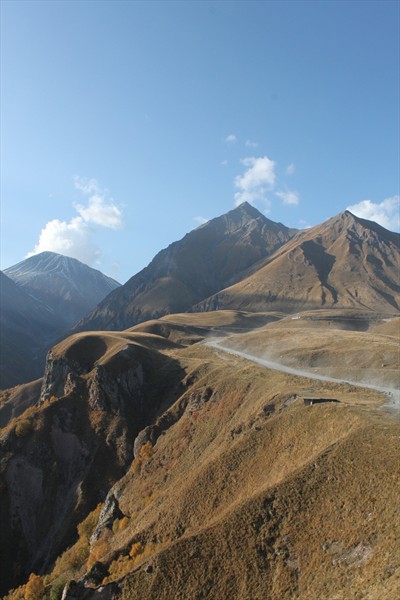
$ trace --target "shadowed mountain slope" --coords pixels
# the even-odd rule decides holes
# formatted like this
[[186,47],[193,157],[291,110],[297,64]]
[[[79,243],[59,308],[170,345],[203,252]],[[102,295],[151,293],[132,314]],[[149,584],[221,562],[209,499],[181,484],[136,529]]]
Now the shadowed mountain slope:
[[279,310],[289,312],[319,308],[344,308],[351,307],[392,312],[396,312],[400,309],[399,260],[399,234],[391,232],[373,222],[361,219],[346,211],[319,225],[299,233],[264,262],[257,271],[238,283],[219,292],[193,308],[199,310],[232,309],[254,311]]
[[283,225],[271,221],[246,202],[237,208],[204,224],[157,254],[149,265],[103,301],[84,319],[76,326],[76,330],[125,329],[137,323],[162,316],[169,313],[184,312],[208,296],[244,277],[246,271],[261,259],[269,255],[291,238],[294,232]]
[[59,317],[59,330],[65,329],[72,325],[80,319],[112,291],[121,285],[115,280],[73,258],[46,251],[26,259],[4,271],[12,280],[26,292],[42,302]]
[[10,387],[20,381],[26,381],[35,377],[36,373],[32,363],[32,359],[41,347],[48,339],[53,339],[58,330],[58,320],[54,312],[41,302],[30,295],[16,284],[2,272],[0,274],[0,387]]
[[50,346],[74,323],[90,310],[111,291],[121,284],[75,259],[50,252],[44,252],[27,259],[7,269],[1,276],[0,285],[1,290],[0,389],[23,383],[40,376],[43,371],[45,355]]

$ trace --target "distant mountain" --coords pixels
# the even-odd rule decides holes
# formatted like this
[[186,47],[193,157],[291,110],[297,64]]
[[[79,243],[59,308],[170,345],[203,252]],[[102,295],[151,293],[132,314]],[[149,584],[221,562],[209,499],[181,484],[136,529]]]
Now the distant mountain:
[[42,373],[46,351],[68,329],[111,291],[121,285],[112,279],[74,259],[50,252],[44,252],[27,259],[14,266],[7,269],[1,274],[0,285],[1,330],[0,349],[1,366],[0,375],[0,388],[8,387],[34,379]]
[[279,310],[287,312],[318,308],[353,307],[382,311],[394,312],[400,310],[400,259],[399,254],[400,238],[399,234],[388,231],[376,223],[359,218],[346,211],[321,224],[298,234],[261,264],[258,269],[242,281],[219,292],[196,306],[197,310],[231,309],[253,311]]
[[10,387],[21,381],[32,379],[36,376],[36,371],[32,363],[36,352],[49,340],[53,340],[59,328],[58,319],[54,312],[17,285],[1,271],[0,273],[0,387]]
[[137,323],[172,313],[188,311],[192,306],[223,288],[243,278],[258,261],[268,256],[290,239],[296,231],[269,220],[256,209],[246,202],[235,209],[202,225],[157,254],[148,266],[130,279],[127,283],[113,292],[105,299],[84,319],[76,326],[75,330],[117,330],[127,328]]
[[59,329],[65,329],[79,320],[112,291],[119,287],[119,283],[97,270],[90,267],[75,259],[52,252],[43,252],[27,259],[5,270],[5,274],[26,292],[43,303],[56,314],[59,320]]

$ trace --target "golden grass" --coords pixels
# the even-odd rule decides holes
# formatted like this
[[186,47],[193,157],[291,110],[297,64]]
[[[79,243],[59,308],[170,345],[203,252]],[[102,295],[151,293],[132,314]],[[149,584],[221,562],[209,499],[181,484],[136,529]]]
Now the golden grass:
[[[89,549],[87,541],[95,519],[91,518],[78,526],[79,540],[64,556],[70,578],[79,578],[97,561],[104,562],[110,572],[103,582],[121,581],[123,600],[138,597],[161,600],[194,598],[260,600],[350,600],[397,600],[400,566],[399,457],[400,420],[381,409],[382,396],[376,392],[334,383],[322,382],[269,370],[197,343],[187,347],[168,346],[161,351],[179,363],[183,379],[180,394],[168,409],[175,418],[154,445],[146,444],[126,474],[114,486],[124,516]],[[313,367],[343,369],[378,369],[384,351],[389,357],[397,341],[376,331],[362,333],[336,330],[284,326],[271,324],[255,332],[230,338],[230,342],[258,350],[266,346]],[[191,327],[238,324],[248,317],[232,313],[207,315],[175,315],[155,322]],[[126,341],[140,345],[158,343],[160,337],[133,330],[116,334],[99,334],[107,349],[99,360],[110,360]],[[302,398],[308,395],[336,398],[340,403],[305,407]],[[57,581],[63,564],[60,558],[48,581]],[[72,339],[64,351],[76,344]]]

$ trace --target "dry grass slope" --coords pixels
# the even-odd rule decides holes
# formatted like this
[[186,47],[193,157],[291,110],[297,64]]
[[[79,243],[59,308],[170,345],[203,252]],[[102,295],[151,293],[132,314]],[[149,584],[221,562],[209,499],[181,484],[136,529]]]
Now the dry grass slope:
[[[69,565],[63,572],[67,579],[79,579],[95,567],[103,571],[92,587],[105,583],[105,592],[122,599],[181,600],[206,598],[213,600],[349,600],[397,600],[400,583],[400,537],[399,482],[400,420],[382,407],[383,395],[344,384],[320,382],[259,367],[238,357],[232,357],[195,341],[206,333],[236,331],[250,323],[260,327],[251,333],[231,336],[230,342],[259,350],[267,345],[287,355],[295,344],[295,359],[324,368],[333,362],[340,371],[352,356],[352,369],[374,368],[384,373],[386,367],[379,366],[382,352],[392,353],[395,338],[389,335],[395,323],[375,320],[362,325],[363,331],[349,331],[348,314],[326,313],[322,319],[276,320],[279,315],[254,315],[223,311],[211,314],[169,316],[120,333],[78,334],[54,351],[75,361],[87,360],[87,370],[97,363],[113,369],[124,360],[125,346],[132,344],[143,352],[154,345],[159,355],[179,366],[180,382],[176,395],[163,404],[152,424],[158,423],[158,436],[142,446],[126,472],[112,487],[121,512],[110,527],[104,527],[97,542],[89,542],[88,524],[80,526],[78,541],[44,579],[47,594],[59,584],[60,565]],[[306,407],[302,398],[311,395],[340,400],[336,402]],[[91,337],[92,356],[84,348]],[[88,598],[100,598],[99,592],[88,592]],[[157,394],[166,394],[160,382]],[[358,314],[356,329],[363,319]],[[368,348],[375,347],[378,358]]]

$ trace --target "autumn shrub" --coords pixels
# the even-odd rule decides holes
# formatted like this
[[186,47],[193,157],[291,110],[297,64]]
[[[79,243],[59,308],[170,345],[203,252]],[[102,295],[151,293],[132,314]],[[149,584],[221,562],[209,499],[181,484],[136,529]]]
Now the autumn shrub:
[[23,420],[17,422],[15,428],[15,435],[19,438],[23,438],[27,436],[32,432],[33,428],[31,420],[27,419],[23,419]]
[[64,577],[60,577],[51,584],[50,592],[49,596],[49,600],[61,600],[62,594],[65,586],[68,580],[68,579]]
[[128,573],[133,570],[135,563],[129,556],[120,556],[119,558],[111,562],[109,566],[109,575],[103,580],[103,584],[106,584],[121,578]]
[[112,528],[113,533],[117,533],[119,529],[120,525],[120,520],[121,519],[117,518],[113,521]]
[[108,552],[110,548],[109,542],[104,535],[92,545],[92,549],[88,558],[86,567],[89,571],[93,564],[101,560]]
[[144,461],[148,460],[153,455],[154,451],[153,447],[150,441],[148,441],[140,448],[140,452],[139,455],[141,460]]
[[129,518],[126,516],[124,516],[119,522],[119,530],[122,530],[126,528],[129,522]]
[[89,539],[92,534],[97,523],[102,505],[100,504],[93,510],[87,516],[77,527],[78,539],[76,543],[62,554],[57,560],[52,573],[53,579],[59,577],[65,573],[79,569],[85,564],[89,557],[90,551]]
[[141,542],[139,541],[140,542],[133,543],[130,550],[129,554],[131,558],[136,558],[139,554],[143,553],[143,547]]
[[101,502],[94,510],[90,512],[87,516],[77,527],[77,531],[80,538],[85,537],[89,539],[93,532],[97,524],[99,516],[102,506]]
[[8,594],[5,598],[5,600],[24,600],[24,598],[25,586],[21,586],[17,588],[10,590]]
[[80,538],[75,544],[64,552],[57,560],[54,568],[52,574],[54,577],[58,577],[64,573],[76,570],[82,567],[85,563],[89,556],[89,544],[87,538]]
[[25,587],[24,600],[42,600],[44,595],[45,589],[43,578],[33,573],[31,573],[28,581]]
[[150,441],[148,441],[142,445],[140,449],[139,454],[133,461],[131,465],[131,471],[136,474],[141,472],[141,467],[147,460],[153,456],[154,452],[153,446]]

